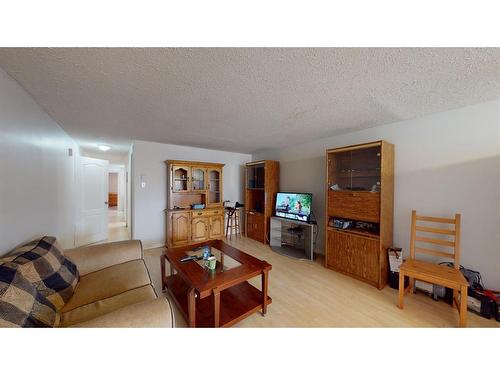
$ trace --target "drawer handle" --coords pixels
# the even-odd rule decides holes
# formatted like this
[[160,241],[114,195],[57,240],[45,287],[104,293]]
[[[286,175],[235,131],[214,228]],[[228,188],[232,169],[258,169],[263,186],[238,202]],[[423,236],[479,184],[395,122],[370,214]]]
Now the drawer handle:
[[219,214],[219,211],[214,211],[213,215],[214,213],[214,215]]
[[197,215],[200,216],[202,215],[202,212],[198,212]]

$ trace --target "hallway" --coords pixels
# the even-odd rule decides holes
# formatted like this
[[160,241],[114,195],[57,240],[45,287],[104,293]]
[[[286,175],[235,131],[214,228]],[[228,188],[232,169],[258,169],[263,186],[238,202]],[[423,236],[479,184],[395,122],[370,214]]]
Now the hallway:
[[107,240],[101,242],[108,242],[121,241],[130,239],[126,225],[125,216],[123,211],[118,211],[116,207],[110,207],[108,210],[108,236]]

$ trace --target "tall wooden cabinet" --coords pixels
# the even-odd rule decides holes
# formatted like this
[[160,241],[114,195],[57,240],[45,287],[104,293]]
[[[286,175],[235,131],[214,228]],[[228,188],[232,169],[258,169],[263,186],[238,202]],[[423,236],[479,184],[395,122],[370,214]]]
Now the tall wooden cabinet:
[[[166,247],[183,246],[212,239],[222,238],[224,231],[224,212],[222,196],[222,172],[224,164],[189,161],[165,160],[167,171],[167,200],[166,219]],[[201,209],[193,209],[193,205],[203,204],[205,208]]]
[[327,150],[326,157],[326,225],[325,266],[366,282],[381,289],[386,285],[388,276],[388,262],[387,249],[392,246],[393,236],[394,151],[394,145],[384,141],[374,142]]
[[273,214],[276,195],[279,189],[279,161],[264,160],[262,161],[251,162],[246,164],[245,192],[246,236],[264,243],[269,243],[269,238],[270,218]]

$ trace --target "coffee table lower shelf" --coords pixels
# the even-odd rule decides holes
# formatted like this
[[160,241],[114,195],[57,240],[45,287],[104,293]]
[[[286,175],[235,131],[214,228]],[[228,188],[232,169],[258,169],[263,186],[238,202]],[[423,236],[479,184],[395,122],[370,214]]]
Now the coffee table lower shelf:
[[[222,291],[220,294],[220,316],[219,321],[220,327],[228,327],[233,325],[254,313],[262,309],[262,292],[245,281],[237,285]],[[188,303],[187,299],[189,287],[179,275],[175,274],[165,278],[165,283],[168,291],[183,314],[188,321]],[[201,299],[196,297],[196,327],[214,327],[214,311],[213,298],[209,297]],[[267,305],[271,304],[272,300],[268,295],[267,301]]]

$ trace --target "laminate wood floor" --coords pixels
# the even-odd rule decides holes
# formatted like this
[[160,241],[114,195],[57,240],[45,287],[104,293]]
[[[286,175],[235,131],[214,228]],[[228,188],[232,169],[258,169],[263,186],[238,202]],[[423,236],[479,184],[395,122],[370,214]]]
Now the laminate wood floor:
[[[225,240],[229,244],[258,258],[264,259],[273,266],[269,281],[269,294],[273,300],[265,317],[257,313],[238,323],[235,327],[456,327],[458,323],[458,311],[441,301],[437,302],[420,293],[405,296],[405,309],[401,310],[396,306],[398,291],[387,286],[381,291],[369,285],[323,267],[323,257],[313,262],[290,258],[273,252],[270,247],[248,238]],[[156,289],[161,294],[160,269],[160,256],[162,248],[145,250],[145,259]],[[468,327],[500,327],[500,323],[492,319],[487,320],[469,311],[468,316]],[[174,306],[177,327],[186,327],[186,322]],[[250,281],[255,287],[260,288],[260,276]]]

